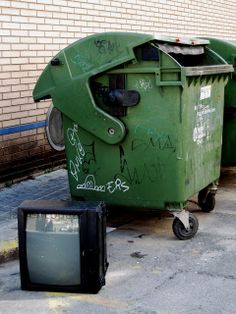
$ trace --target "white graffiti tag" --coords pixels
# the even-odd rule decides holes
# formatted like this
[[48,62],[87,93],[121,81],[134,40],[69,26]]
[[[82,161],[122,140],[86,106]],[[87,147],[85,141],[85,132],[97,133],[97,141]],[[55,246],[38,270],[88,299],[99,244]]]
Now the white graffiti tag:
[[78,127],[75,123],[73,127],[74,128],[68,128],[67,132],[67,136],[70,143],[74,148],[75,146],[76,154],[74,160],[70,160],[69,163],[69,170],[72,176],[78,181],[78,174],[79,174],[81,170],[81,166],[83,163],[84,158],[85,154],[85,151],[81,143],[78,133]]
[[123,192],[127,192],[129,190],[129,186],[127,186],[125,181],[120,181],[122,180],[118,178],[114,181],[110,181],[106,184],[106,188],[108,191],[108,192],[112,194],[113,193],[118,190]]
[[135,84],[135,88],[138,90],[149,91],[153,89],[153,85],[151,80],[149,79],[141,79],[137,80]]
[[126,192],[129,190],[129,186],[126,185],[126,182],[118,178],[116,180],[110,181],[103,185],[97,185],[96,182],[94,175],[88,175],[85,179],[84,183],[80,184],[77,185],[77,189],[80,190],[84,190],[100,192],[104,192],[108,191],[111,194],[118,190],[122,192]]
[[118,178],[117,178],[106,183],[101,185],[97,184],[94,174],[88,174],[87,175],[83,183],[79,183],[80,179],[84,172],[84,165],[86,162],[86,156],[89,154],[85,150],[80,139],[78,129],[78,125],[74,124],[72,128],[67,128],[67,138],[69,143],[73,148],[74,151],[75,149],[75,153],[69,161],[69,172],[73,177],[76,181],[77,187],[76,185],[77,190],[83,190],[101,192],[107,192],[111,194],[117,191],[126,192],[130,189],[126,182]]
[[100,185],[99,187],[96,183],[96,181],[94,175],[88,175],[85,179],[84,183],[80,184],[77,185],[77,189],[82,190],[87,190],[101,192],[105,192],[105,185]]

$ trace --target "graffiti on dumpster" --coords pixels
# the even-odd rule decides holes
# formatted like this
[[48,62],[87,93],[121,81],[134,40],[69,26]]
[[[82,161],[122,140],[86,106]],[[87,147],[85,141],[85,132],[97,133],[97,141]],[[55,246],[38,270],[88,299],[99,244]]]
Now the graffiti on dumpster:
[[77,189],[82,190],[87,190],[101,192],[105,192],[105,185],[97,185],[96,182],[94,175],[88,175],[85,179],[84,183],[80,184],[77,185]]
[[158,131],[154,128],[148,127],[145,125],[137,125],[134,131],[135,135],[134,138],[131,143],[131,150],[134,151],[138,149],[146,151],[146,150],[151,149],[157,149],[161,151],[168,150],[174,153],[176,150],[176,146],[173,139],[170,134],[164,132],[160,132]]
[[196,110],[196,115],[195,126],[193,132],[193,141],[197,143],[198,144],[202,144],[205,139],[208,140],[210,139],[210,134],[212,126],[211,125],[211,119],[210,119],[212,112],[213,114],[216,110],[217,109],[212,107],[212,108],[208,105],[199,104],[194,107],[195,112]]
[[78,127],[75,123],[73,127],[74,128],[68,128],[67,131],[67,137],[70,144],[70,145],[74,147],[76,152],[74,159],[69,161],[69,173],[74,177],[77,182],[79,178],[79,172],[80,174],[81,170],[85,155],[85,151],[78,135]]
[[110,181],[103,185],[97,185],[96,182],[94,175],[88,175],[85,179],[84,183],[80,184],[77,185],[77,189],[80,190],[84,190],[100,192],[104,192],[108,191],[111,194],[118,190],[124,192],[128,191],[129,190],[129,186],[125,182],[118,178],[115,180]]
[[[84,190],[100,192],[108,192],[112,194],[117,191],[126,192],[129,190],[129,187],[123,179],[122,181],[119,177],[115,176],[114,179],[109,181],[104,184],[96,184],[95,174],[100,169],[95,166],[96,162],[95,147],[95,143],[87,144],[82,144],[79,135],[78,129],[78,125],[74,124],[72,128],[67,128],[67,138],[70,145],[74,148],[75,152],[74,157],[70,159],[68,164],[69,168],[69,172],[77,183],[77,190]],[[80,176],[86,174],[88,174],[83,182],[79,184]]]
[[166,137],[151,138],[153,137],[146,139],[148,140],[139,139],[141,138],[132,140],[131,146],[131,150],[133,151],[137,149],[140,149],[147,150],[150,148],[156,148],[162,151],[167,150],[174,152],[176,151],[176,147],[173,144],[171,139],[169,135],[164,136]]
[[136,79],[135,85],[135,89],[137,90],[141,90],[145,92],[149,91],[153,89],[153,85],[151,80],[149,79],[138,79],[137,81]]
[[94,43],[95,46],[98,50],[99,54],[120,54],[122,52],[120,43],[115,41],[103,39],[97,39],[99,40],[95,40]]
[[88,56],[78,54],[74,56],[71,60],[71,62],[79,66],[82,71],[82,72],[86,72],[92,69],[93,67],[94,69],[94,65],[91,60],[93,59],[91,57],[87,55]]
[[161,162],[154,159],[153,157],[153,161],[149,163],[144,163],[141,165],[137,167],[133,166],[133,161],[129,162],[127,158],[123,147],[120,144],[119,148],[120,154],[120,170],[117,174],[116,172],[115,178],[121,178],[130,185],[137,185],[142,184],[142,182],[147,180],[151,183],[153,183],[163,177],[163,166]]

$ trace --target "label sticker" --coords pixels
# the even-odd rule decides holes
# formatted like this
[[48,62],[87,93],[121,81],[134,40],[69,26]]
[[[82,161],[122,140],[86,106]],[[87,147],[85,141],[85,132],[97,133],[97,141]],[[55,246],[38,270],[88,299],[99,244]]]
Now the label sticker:
[[196,113],[195,124],[195,126],[193,132],[193,141],[197,143],[197,144],[201,144],[206,140],[210,140],[212,133],[212,122],[214,118],[212,115],[216,112],[216,108],[215,107],[211,107],[208,105],[198,104],[200,105],[195,106],[194,109]]
[[208,86],[201,87],[200,92],[200,100],[206,99],[211,97],[211,85],[206,85]]

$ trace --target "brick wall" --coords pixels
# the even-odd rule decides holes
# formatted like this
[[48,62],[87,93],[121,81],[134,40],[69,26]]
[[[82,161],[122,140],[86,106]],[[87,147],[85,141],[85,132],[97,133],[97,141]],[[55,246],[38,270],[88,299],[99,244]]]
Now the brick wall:
[[[236,0],[230,0],[174,0],[110,0],[22,0],[14,1],[0,0],[0,7],[0,130],[11,130],[11,127],[29,125],[45,120],[45,115],[51,102],[34,103],[31,96],[34,85],[41,72],[54,54],[72,42],[80,38],[96,32],[111,31],[129,31],[171,35],[177,36],[186,35],[222,37],[228,39],[236,39]],[[27,176],[36,171],[62,163],[64,157],[63,153],[56,153],[52,151],[47,142],[43,127],[4,135],[0,135],[0,182],[11,181],[23,176]]]

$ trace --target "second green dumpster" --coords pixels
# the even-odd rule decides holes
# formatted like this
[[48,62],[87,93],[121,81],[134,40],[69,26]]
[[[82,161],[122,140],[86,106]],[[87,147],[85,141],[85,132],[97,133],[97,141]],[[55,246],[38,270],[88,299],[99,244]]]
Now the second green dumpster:
[[199,202],[205,212],[213,209],[217,187],[216,182],[219,177],[220,169],[224,90],[228,74],[232,69],[223,59],[207,48],[208,41],[173,38],[155,38],[147,34],[121,33],[99,33],[80,40],[61,51],[48,65],[39,79],[33,93],[34,101],[52,98],[53,105],[62,112],[65,135],[66,154],[71,195],[79,200],[103,200],[109,205],[133,208],[164,209],[172,213],[175,217],[172,230],[179,239],[188,239],[194,236],[198,228],[198,222],[195,216],[184,210],[188,199],[199,191]]
[[209,47],[221,56],[230,64],[234,65],[234,72],[231,78],[227,84],[225,90],[225,101],[224,116],[223,133],[222,156],[222,166],[236,166],[236,41],[232,41],[213,38],[209,38],[210,43]]

